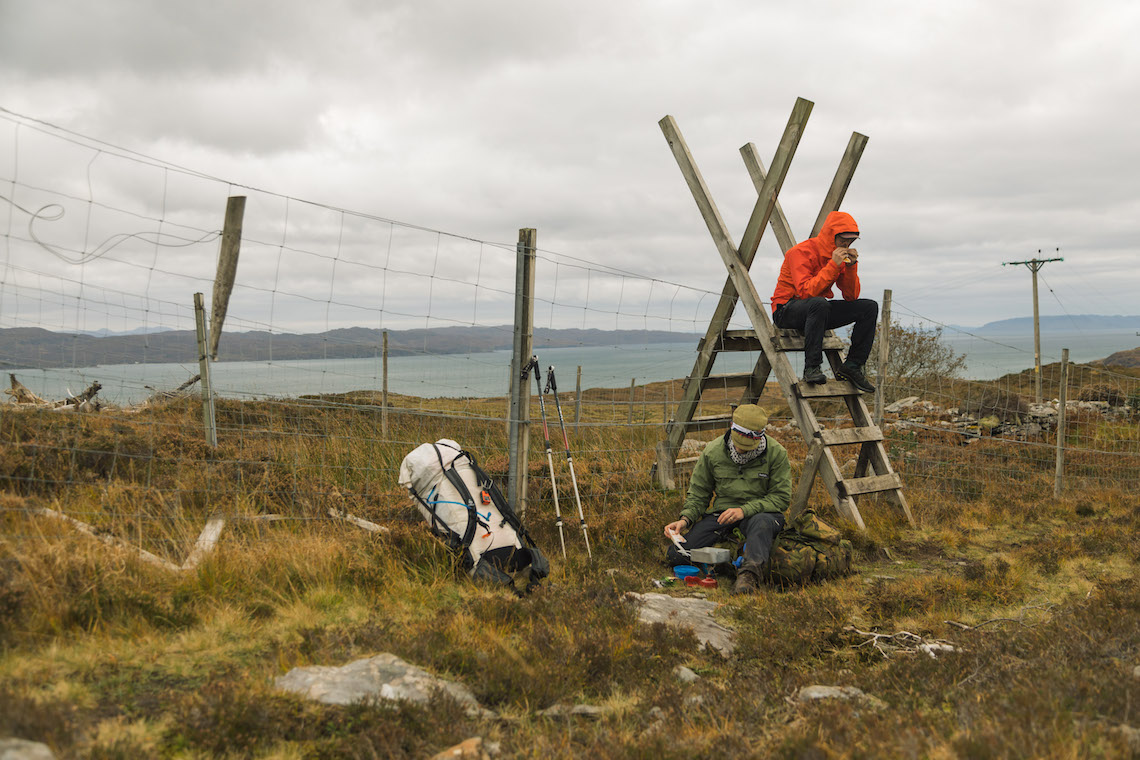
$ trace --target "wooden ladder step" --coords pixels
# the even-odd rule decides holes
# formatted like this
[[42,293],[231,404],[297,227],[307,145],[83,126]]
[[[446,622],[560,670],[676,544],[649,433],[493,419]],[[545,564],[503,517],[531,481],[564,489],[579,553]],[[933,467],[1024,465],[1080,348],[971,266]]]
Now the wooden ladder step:
[[732,418],[732,414],[723,414],[719,415],[712,415],[693,418],[685,424],[686,431],[691,431],[695,432],[716,429],[724,430],[731,424]]
[[842,480],[843,488],[849,496],[898,490],[902,488],[901,479],[897,473],[892,472],[888,474],[856,478],[846,478]]
[[[757,352],[762,351],[762,345],[754,330],[741,329],[743,330],[727,330],[721,333],[717,346],[718,350],[727,351],[748,351]],[[804,351],[804,340],[802,332],[795,330],[788,330],[776,328],[774,332],[773,340],[777,349],[781,351]],[[825,334],[822,346],[824,350],[840,350],[845,347],[843,341],[829,331]]]
[[710,374],[702,383],[702,390],[710,388],[746,388],[750,385],[752,377],[752,372],[742,372],[740,373]]
[[832,397],[837,398],[862,395],[864,393],[858,390],[854,385],[847,381],[830,380],[822,384],[815,385],[799,380],[796,384],[798,393],[801,398],[825,398]]
[[824,445],[830,446],[856,444],[883,441],[884,437],[881,429],[876,426],[867,426],[869,427],[821,430],[820,435]]

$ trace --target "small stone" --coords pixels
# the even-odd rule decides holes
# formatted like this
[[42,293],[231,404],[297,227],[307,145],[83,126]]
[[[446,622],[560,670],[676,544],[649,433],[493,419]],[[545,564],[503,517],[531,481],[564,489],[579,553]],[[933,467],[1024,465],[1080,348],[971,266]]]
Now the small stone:
[[48,746],[41,743],[15,738],[0,739],[0,760],[55,760],[55,756]]
[[470,690],[461,684],[439,678],[418,667],[409,664],[392,654],[384,653],[373,657],[355,661],[341,667],[315,666],[294,668],[274,681],[276,687],[325,704],[344,705],[369,699],[378,699],[427,703],[435,690],[442,690],[461,704],[469,716],[490,718],[496,714],[481,707]]
[[677,666],[673,672],[676,678],[683,683],[693,683],[700,679],[699,675],[689,668],[685,666]]
[[898,400],[884,408],[887,413],[897,413],[915,403],[919,400],[919,396],[911,396]]
[[714,648],[727,655],[731,655],[735,645],[735,632],[725,627],[712,618],[712,613],[718,605],[696,595],[686,598],[651,593],[643,594],[629,592],[626,596],[639,604],[638,616],[640,621],[649,624],[661,622],[667,625],[692,628],[704,648]]
[[688,695],[683,701],[686,708],[697,708],[702,706],[705,700],[702,695]]
[[605,714],[605,710],[600,707],[585,704],[569,705],[559,703],[539,712],[538,715],[549,718],[558,719],[582,718],[591,719],[599,719]]
[[1115,729],[1116,732],[1122,735],[1129,748],[1130,752],[1134,754],[1140,752],[1140,730],[1124,724],[1120,724]]
[[1135,665],[1132,670],[1132,674],[1134,678],[1140,678],[1140,665]]
[[797,692],[796,701],[803,703],[826,699],[854,700],[874,709],[880,709],[886,706],[884,702],[873,696],[867,694],[855,687],[845,686],[812,685],[803,687]]

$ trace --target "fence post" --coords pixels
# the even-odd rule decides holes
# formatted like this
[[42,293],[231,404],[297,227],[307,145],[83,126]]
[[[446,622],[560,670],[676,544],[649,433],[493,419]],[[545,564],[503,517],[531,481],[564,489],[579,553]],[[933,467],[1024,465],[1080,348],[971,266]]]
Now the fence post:
[[632,426],[633,420],[633,415],[635,391],[636,378],[631,378],[629,397],[628,424]]
[[381,417],[382,437],[387,441],[388,435],[388,402],[389,380],[389,333],[386,328],[383,332],[382,357],[382,406]]
[[227,204],[216,275],[213,289],[211,310],[209,354],[212,360],[216,360],[218,355],[218,346],[230,297],[234,284],[240,249],[246,196],[232,196],[227,199]]
[[892,290],[884,289],[881,313],[882,320],[878,336],[879,342],[878,373],[875,394],[875,403],[874,422],[876,426],[881,428],[885,398],[884,386],[889,353],[889,344],[891,317],[891,306]]
[[205,313],[203,293],[199,292],[194,294],[194,301],[201,384],[203,399],[203,416],[204,426],[207,443],[212,447],[217,447],[216,418],[214,400],[210,375],[210,361],[208,351],[208,330]]
[[508,498],[520,516],[525,514],[527,499],[527,467],[529,451],[530,383],[520,382],[522,369],[529,361],[533,353],[533,295],[535,276],[536,246],[536,230],[532,228],[519,229],[519,237],[516,249],[516,275],[513,350],[511,364],[512,381],[511,388],[508,477]]
[[582,373],[582,368],[579,364],[577,368],[575,413],[574,423],[576,427],[580,422],[581,415],[582,395],[581,381]]
[[1066,416],[1068,369],[1069,349],[1063,347],[1061,361],[1061,372],[1057,428],[1056,455],[1056,466],[1054,490],[1055,499],[1060,497],[1064,484],[1064,443],[1066,432]]

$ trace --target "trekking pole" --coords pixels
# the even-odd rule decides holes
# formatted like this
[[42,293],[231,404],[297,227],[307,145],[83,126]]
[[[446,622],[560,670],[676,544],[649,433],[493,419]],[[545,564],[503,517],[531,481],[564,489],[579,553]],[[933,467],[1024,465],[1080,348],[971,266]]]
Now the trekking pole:
[[564,440],[565,453],[572,480],[574,494],[577,505],[582,532],[587,550],[588,558],[593,559],[587,531],[587,524],[584,518],[574,466],[566,426],[560,404],[553,365],[549,365],[545,392],[552,392],[554,397],[556,407]]
[[525,381],[529,372],[533,369],[536,382],[544,435],[544,441],[551,477],[554,509],[556,514],[556,523],[559,533],[563,557],[566,558],[566,552],[563,525],[558,499],[551,443],[548,428],[541,381],[541,372],[536,355],[532,357],[530,361],[523,370],[523,380]]

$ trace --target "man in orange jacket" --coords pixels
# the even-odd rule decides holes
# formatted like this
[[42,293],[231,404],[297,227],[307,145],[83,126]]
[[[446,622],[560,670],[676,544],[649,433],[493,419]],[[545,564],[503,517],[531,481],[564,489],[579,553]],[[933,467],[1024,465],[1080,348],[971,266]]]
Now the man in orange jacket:
[[[833,211],[828,215],[818,236],[801,242],[787,251],[772,298],[773,322],[779,328],[803,330],[805,341],[803,380],[811,385],[827,382],[822,370],[822,340],[826,330],[852,324],[851,346],[841,367],[834,372],[837,379],[851,381],[861,392],[872,393],[875,389],[864,376],[863,367],[870,353],[878,315],[878,304],[872,300],[859,298],[858,251],[851,247],[860,235],[854,219],[848,213]],[[833,286],[838,286],[844,300],[831,300]]]

